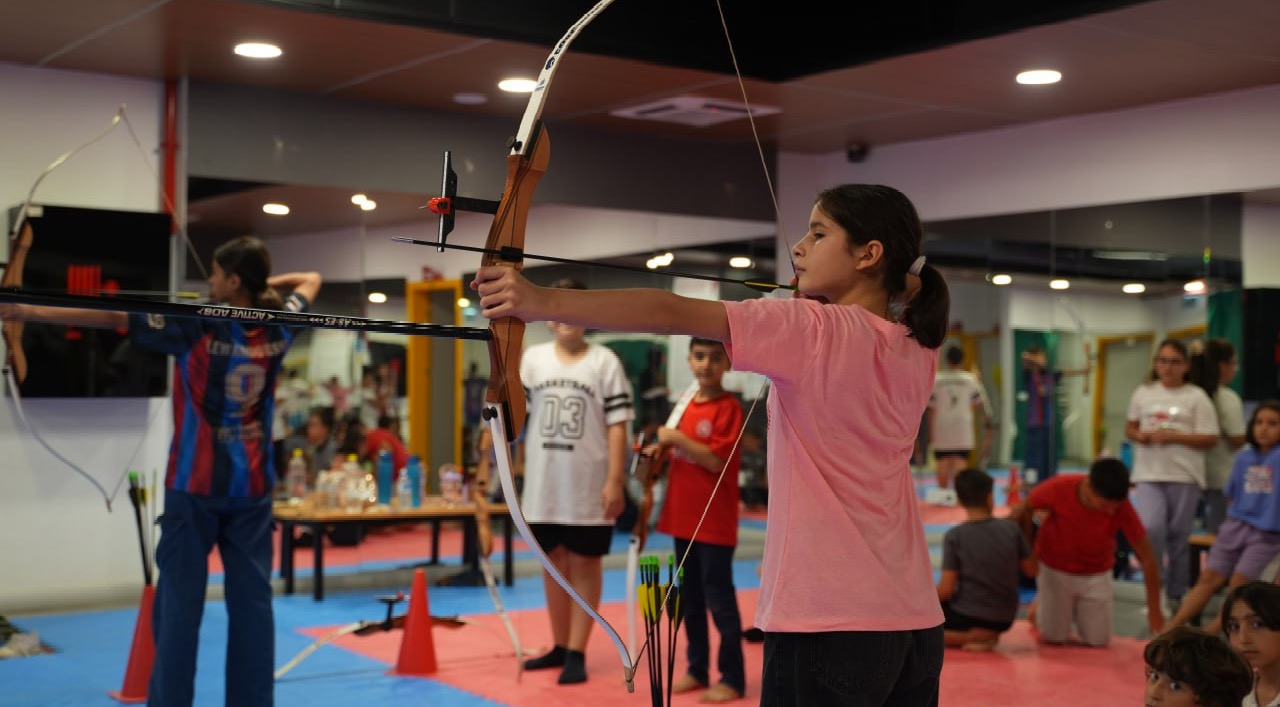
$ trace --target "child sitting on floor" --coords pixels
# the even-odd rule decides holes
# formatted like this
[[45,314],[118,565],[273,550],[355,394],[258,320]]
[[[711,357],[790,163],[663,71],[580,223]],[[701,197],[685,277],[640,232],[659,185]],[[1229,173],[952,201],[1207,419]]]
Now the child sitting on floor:
[[1237,707],[1253,687],[1253,677],[1248,664],[1219,638],[1199,629],[1188,627],[1176,627],[1153,640],[1144,648],[1144,660],[1146,664],[1146,687],[1144,693],[1146,707]]
[[999,634],[1008,630],[1016,616],[1019,604],[1019,572],[1028,576],[1035,576],[1037,563],[1019,527],[1008,520],[993,518],[993,479],[980,469],[969,468],[958,473],[954,480],[957,500],[967,513],[967,521],[947,531],[944,537],[942,574],[936,590],[944,612],[944,643],[949,646],[961,646],[968,650],[990,650],[997,643]]

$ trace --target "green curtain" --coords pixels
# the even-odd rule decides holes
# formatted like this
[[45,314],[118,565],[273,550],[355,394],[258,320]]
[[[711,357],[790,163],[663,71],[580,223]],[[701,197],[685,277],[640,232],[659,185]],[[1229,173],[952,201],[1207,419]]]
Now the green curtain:
[[[1236,351],[1238,360],[1242,360],[1243,344],[1243,317],[1242,294],[1239,289],[1210,293],[1207,304],[1207,319],[1206,334],[1208,338],[1220,338],[1230,342]],[[1243,375],[1236,375],[1229,386],[1239,394],[1243,394],[1242,385]]]

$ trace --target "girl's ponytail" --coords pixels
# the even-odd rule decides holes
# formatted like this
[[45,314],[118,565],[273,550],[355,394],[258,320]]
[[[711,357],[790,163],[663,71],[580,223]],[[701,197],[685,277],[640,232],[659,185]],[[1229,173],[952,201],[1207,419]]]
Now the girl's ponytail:
[[945,340],[949,323],[949,288],[941,273],[934,267],[926,263],[921,267],[919,275],[922,284],[919,289],[906,305],[901,321],[909,328],[912,337],[928,349],[938,349]]

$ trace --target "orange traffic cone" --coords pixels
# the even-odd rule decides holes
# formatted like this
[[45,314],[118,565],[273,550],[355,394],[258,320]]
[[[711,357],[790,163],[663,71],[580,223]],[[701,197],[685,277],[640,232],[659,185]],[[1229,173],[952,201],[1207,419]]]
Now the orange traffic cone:
[[152,629],[152,617],[154,598],[154,587],[148,583],[144,588],[140,604],[129,658],[122,688],[118,691],[109,691],[109,696],[123,703],[142,703],[147,701],[148,687],[155,655],[154,639]]
[[396,666],[389,674],[408,676],[424,676],[436,673],[438,669],[432,633],[432,624],[427,595],[425,571],[420,568],[415,572],[405,624],[404,633]]
[[1011,464],[1009,468],[1009,477],[1007,489],[1007,499],[1006,506],[1011,507],[1021,501],[1021,486],[1020,475],[1016,464]]

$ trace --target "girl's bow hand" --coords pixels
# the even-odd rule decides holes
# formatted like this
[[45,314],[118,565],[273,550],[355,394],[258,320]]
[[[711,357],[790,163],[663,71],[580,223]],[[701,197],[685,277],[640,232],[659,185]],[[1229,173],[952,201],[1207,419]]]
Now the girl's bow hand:
[[477,272],[470,286],[480,297],[480,306],[482,315],[490,319],[514,317],[523,321],[534,321],[539,320],[537,304],[544,298],[538,297],[542,290],[528,282],[518,270],[509,266],[492,265],[481,267]]

